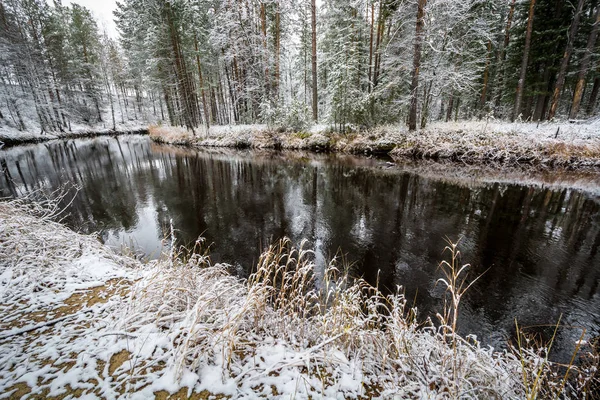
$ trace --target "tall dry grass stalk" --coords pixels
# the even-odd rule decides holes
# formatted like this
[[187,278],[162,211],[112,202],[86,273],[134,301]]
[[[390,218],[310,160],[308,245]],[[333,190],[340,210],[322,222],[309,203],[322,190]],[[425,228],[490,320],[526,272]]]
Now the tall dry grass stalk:
[[[457,345],[458,341],[463,339],[457,335],[457,324],[461,300],[471,286],[475,284],[483,274],[478,276],[472,280],[468,280],[468,269],[472,266],[469,264],[460,265],[461,254],[460,250],[458,250],[460,239],[454,242],[448,238],[444,238],[447,244],[443,251],[449,253],[449,260],[443,260],[439,265],[438,270],[442,272],[443,277],[438,279],[437,283],[442,283],[446,289],[446,296],[444,298],[444,315],[438,315],[444,337],[448,338],[453,351],[452,363],[453,377],[453,385],[460,385],[460,380],[458,379],[459,369],[462,365],[461,360],[457,355]],[[460,387],[454,386],[454,393],[460,392]],[[448,297],[450,298],[450,304],[447,303]]]
[[[521,362],[522,383],[524,390],[524,398],[530,399],[547,398],[571,398],[592,399],[597,398],[600,380],[599,376],[600,356],[596,342],[586,346],[587,351],[583,352],[582,349],[586,344],[585,338],[586,334],[586,328],[565,325],[561,324],[562,314],[555,325],[541,325],[522,327],[515,319],[516,335],[516,344],[512,349]],[[550,355],[558,333],[566,330],[580,330],[579,339],[575,342],[568,365],[550,361]],[[552,330],[551,336],[547,339],[536,333],[529,332],[531,329],[548,328]]]
[[[441,265],[448,273],[444,279],[449,292],[450,306],[441,330],[429,323],[419,324],[416,311],[409,308],[402,291],[387,296],[361,279],[349,279],[346,268],[335,260],[321,270],[315,267],[313,254],[304,240],[297,248],[286,238],[265,248],[253,274],[244,280],[229,274],[227,265],[212,263],[202,240],[198,240],[190,250],[176,248],[175,229],[171,231],[171,245],[163,258],[143,265],[126,257],[113,255],[93,238],[76,234],[50,221],[54,208],[42,218],[27,216],[29,206],[0,202],[0,211],[4,212],[0,229],[0,259],[20,274],[17,282],[3,292],[4,299],[14,303],[34,292],[49,295],[64,287],[66,280],[56,270],[68,275],[75,260],[87,259],[91,252],[116,267],[127,265],[138,277],[120,308],[114,303],[96,323],[107,326],[98,332],[92,327],[85,331],[106,348],[126,349],[131,356],[120,370],[125,373],[110,383],[135,393],[171,374],[186,384],[216,391],[221,387],[243,398],[272,397],[271,385],[276,386],[280,396],[303,398],[373,397],[392,398],[497,398],[516,399],[547,395],[578,398],[592,393],[597,384],[598,353],[590,352],[588,365],[568,365],[568,374],[558,375],[556,366],[526,342],[521,342],[520,352],[497,352],[465,340],[456,334],[458,310],[465,291],[472,283],[462,279],[466,270],[459,266],[457,246],[449,242],[450,260]],[[48,285],[40,277],[49,276],[54,274]],[[190,381],[190,373],[198,374],[199,380]],[[84,369],[87,357],[77,366]]]
[[[343,383],[350,381],[361,383],[354,390],[365,395],[412,397],[491,398],[523,398],[528,393],[521,377],[525,368],[531,369],[537,360],[532,353],[523,353],[520,357],[510,352],[498,353],[463,339],[455,333],[460,301],[473,282],[465,280],[465,267],[458,264],[459,252],[455,243],[448,242],[451,260],[441,264],[452,303],[441,330],[430,324],[419,325],[401,292],[386,296],[362,279],[350,279],[334,260],[318,274],[305,240],[297,248],[286,238],[271,245],[262,253],[254,273],[246,281],[230,276],[225,265],[213,265],[206,254],[193,255],[184,260],[175,256],[168,262],[156,262],[135,288],[122,327],[126,331],[142,331],[154,325],[163,339],[168,338],[155,353],[155,362],[176,365],[180,375],[189,370],[201,374],[204,369],[218,367],[223,382],[233,382],[240,388],[247,388],[270,377],[302,376],[302,383],[295,388],[306,395],[323,396],[333,393],[352,393]],[[278,348],[281,357],[272,354]]]

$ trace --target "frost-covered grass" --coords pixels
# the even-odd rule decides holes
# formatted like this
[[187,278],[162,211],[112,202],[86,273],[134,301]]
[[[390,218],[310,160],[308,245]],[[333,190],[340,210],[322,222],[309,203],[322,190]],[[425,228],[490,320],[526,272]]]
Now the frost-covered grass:
[[174,366],[176,375],[188,380],[200,379],[196,390],[216,391],[238,398],[270,397],[287,398],[334,398],[377,397],[422,398],[453,393],[470,399],[498,395],[503,398],[520,398],[522,394],[519,371],[521,365],[515,357],[499,355],[457,338],[455,350],[436,329],[420,327],[406,308],[406,301],[401,294],[385,297],[361,279],[351,283],[332,263],[315,281],[314,266],[309,259],[310,252],[301,247],[296,249],[286,239],[266,250],[260,258],[256,272],[245,282],[233,278],[219,265],[211,266],[206,257],[193,257],[187,262],[177,261],[172,265],[161,264],[146,280],[136,285],[126,324],[119,329],[134,331],[141,329],[168,340],[160,354],[165,364]]
[[18,201],[0,204],[0,398],[11,394],[16,399],[26,394],[43,398],[67,392],[75,393],[78,389],[101,393],[107,398],[112,393],[110,387],[104,385],[104,365],[112,350],[107,341],[101,342],[101,332],[106,330],[120,303],[118,295],[134,275],[136,262],[125,257],[117,256],[91,236],[80,235],[53,221],[59,212],[55,207],[55,200],[42,207]]
[[482,121],[480,122],[435,123],[424,130],[403,135],[392,152],[393,156],[404,156],[420,158],[449,159],[470,163],[477,162],[493,162],[505,164],[532,164],[544,166],[585,167],[600,167],[600,121],[579,124],[563,123],[507,123]]
[[[130,258],[115,255],[91,237],[79,235],[51,221],[47,208],[32,209],[24,203],[0,203],[0,327],[0,396],[36,395],[42,397],[70,394],[75,396],[149,398],[161,391],[221,395],[232,398],[493,398],[520,399],[532,394],[543,397],[564,393],[568,397],[580,397],[588,387],[595,370],[571,368],[569,380],[564,383],[541,353],[525,348],[520,353],[498,352],[452,334],[452,317],[436,329],[431,323],[420,324],[414,310],[410,310],[402,293],[386,296],[362,280],[350,280],[334,261],[323,271],[317,271],[304,244],[297,248],[285,239],[265,249],[253,273],[246,281],[228,274],[228,265],[212,264],[208,254],[200,251],[176,253],[174,248],[160,260],[144,264]],[[92,289],[94,301],[85,300]]]
[[202,128],[193,135],[185,129],[155,126],[150,128],[151,137],[158,142],[204,146],[271,148],[318,150],[327,150],[350,153],[389,153],[398,158],[409,158],[444,159],[468,163],[493,163],[505,165],[531,165],[551,167],[559,166],[574,168],[586,167],[591,168],[600,168],[600,119],[577,123],[510,123],[499,121],[481,121],[443,122],[432,123],[422,130],[410,132],[403,126],[383,126],[364,131],[351,131],[345,134],[338,133],[330,127],[320,125],[303,132],[279,132],[262,125],[214,126],[207,131]]
[[325,150],[330,149],[331,144],[330,140],[323,131],[313,131],[289,133],[277,131],[265,125],[228,125],[224,126],[211,126],[210,129],[200,128],[193,133],[183,128],[166,126],[149,126],[150,137],[157,142],[165,143],[213,147],[259,148],[311,149],[318,149]]
[[127,121],[129,122],[116,124],[115,130],[105,124],[85,125],[73,124],[71,131],[42,133],[38,131],[20,131],[8,128],[0,125],[0,149],[5,146],[10,145],[15,145],[23,143],[29,143],[40,142],[57,139],[69,139],[81,137],[108,135],[118,134],[122,133],[127,134],[147,133],[146,124],[134,121]]

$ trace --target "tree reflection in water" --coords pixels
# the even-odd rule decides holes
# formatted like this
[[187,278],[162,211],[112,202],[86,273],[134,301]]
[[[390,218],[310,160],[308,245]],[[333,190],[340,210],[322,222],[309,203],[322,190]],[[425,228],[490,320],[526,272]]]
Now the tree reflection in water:
[[[316,263],[321,266],[341,250],[352,265],[353,273],[390,291],[403,284],[408,299],[415,298],[422,317],[440,311],[442,288],[434,286],[445,237],[460,238],[464,261],[473,264],[473,275],[488,270],[466,296],[459,321],[460,332],[477,334],[483,343],[503,344],[517,317],[522,326],[556,322],[562,312],[564,324],[583,326],[598,336],[600,301],[600,200],[596,197],[574,189],[494,183],[457,184],[389,167],[384,161],[346,156],[251,151],[213,150],[194,151],[152,144],[146,137],[135,136],[63,141],[8,149],[0,152],[2,174],[0,195],[14,197],[42,187],[52,190],[70,182],[81,186],[65,223],[81,232],[98,232],[109,245],[132,244],[148,255],[157,256],[172,219],[181,243],[190,243],[202,235],[212,244],[212,260],[236,264],[240,275],[248,274],[263,247],[273,240],[287,235],[295,242],[307,237],[314,248]],[[565,348],[580,335],[576,330],[559,331],[558,345]]]

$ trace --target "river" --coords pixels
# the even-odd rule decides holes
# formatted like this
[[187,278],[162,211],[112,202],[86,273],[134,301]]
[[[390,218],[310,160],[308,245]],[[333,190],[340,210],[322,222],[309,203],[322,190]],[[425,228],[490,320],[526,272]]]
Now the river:
[[[480,342],[502,348],[514,333],[515,318],[522,327],[556,323],[562,314],[562,323],[574,327],[559,329],[555,347],[566,356],[585,327],[590,337],[600,336],[600,198],[597,192],[565,186],[483,180],[471,177],[462,181],[420,172],[420,164],[407,168],[383,159],[328,154],[220,149],[193,150],[154,144],[146,137],[136,135],[60,141],[0,150],[0,196],[7,197],[21,196],[40,187],[47,191],[69,187],[65,205],[74,197],[64,222],[73,229],[86,233],[97,232],[104,242],[116,248],[127,246],[151,259],[167,246],[171,220],[180,243],[192,243],[201,235],[210,243],[212,260],[232,264],[235,273],[246,277],[265,245],[286,235],[296,243],[308,238],[318,269],[336,254],[342,255],[354,276],[359,276],[389,292],[400,286],[422,319],[442,311],[444,288],[435,281],[442,276],[437,266],[449,253],[442,253],[446,238],[459,239],[463,263],[471,263],[471,278],[483,274],[464,296],[458,323],[460,334],[476,334]],[[552,330],[547,328],[529,328],[544,333]]]

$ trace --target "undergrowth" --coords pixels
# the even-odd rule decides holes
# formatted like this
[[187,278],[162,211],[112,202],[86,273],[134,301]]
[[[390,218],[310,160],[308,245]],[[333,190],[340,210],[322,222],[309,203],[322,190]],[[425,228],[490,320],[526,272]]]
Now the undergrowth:
[[426,129],[410,132],[403,126],[379,126],[364,130],[353,130],[341,133],[331,126],[315,126],[309,129],[306,124],[283,124],[290,129],[268,125],[213,126],[207,131],[199,128],[197,137],[181,127],[151,126],[149,130],[151,138],[157,142],[198,146],[322,150],[359,154],[389,154],[398,159],[418,159],[447,160],[471,164],[496,164],[504,166],[526,165],[547,168],[561,167],[574,169],[585,168],[597,169],[600,165],[600,141],[597,124],[593,125],[505,123],[500,121],[464,121],[430,124]]
[[[144,398],[159,390],[177,391],[183,386],[196,393],[206,392],[238,398],[441,398],[500,398],[504,399],[541,398],[591,398],[598,389],[598,347],[586,342],[585,331],[581,335],[571,362],[565,366],[551,361],[552,341],[536,342],[524,327],[517,326],[517,344],[500,353],[456,334],[460,304],[474,280],[465,275],[469,267],[461,264],[457,243],[447,242],[448,260],[440,264],[441,283],[447,287],[448,305],[438,325],[422,320],[408,304],[400,288],[388,296],[362,279],[350,279],[343,264],[334,259],[324,268],[315,267],[313,254],[304,241],[297,247],[285,238],[266,248],[249,278],[244,280],[231,275],[226,264],[214,264],[200,239],[192,250],[176,249],[172,231],[170,249],[161,259],[144,264],[124,256],[115,256],[91,237],[77,234],[51,221],[61,210],[17,202],[0,203],[0,269],[3,299],[15,307],[31,307],[41,300],[60,303],[57,291],[73,289],[103,279],[97,273],[106,268],[111,277],[118,276],[118,267],[137,272],[128,297],[112,299],[109,306],[72,317],[87,324],[74,335],[70,329],[74,321],[56,319],[53,331],[43,333],[37,324],[30,329],[40,330],[39,342],[47,346],[34,351],[10,339],[0,344],[22,359],[33,360],[31,351],[58,353],[80,352],[70,372],[55,371],[58,383],[75,385],[77,381],[60,378],[61,373],[72,377],[97,373],[97,366],[122,353],[129,356],[114,372],[118,378],[102,378],[102,393],[130,393],[132,398]],[[17,370],[3,370],[7,382],[17,379]],[[31,362],[36,374],[43,378],[41,365]],[[89,261],[103,268],[84,268]],[[557,323],[554,330],[571,329]],[[15,330],[11,335],[22,335],[25,330]]]
[[462,279],[466,266],[457,265],[458,251],[455,243],[449,242],[450,261],[440,264],[452,300],[439,328],[430,323],[420,324],[401,291],[386,296],[362,279],[349,279],[335,260],[319,272],[312,261],[312,252],[306,249],[306,241],[295,248],[287,238],[267,247],[260,258],[256,270],[246,281],[232,277],[221,264],[212,265],[206,252],[182,259],[175,255],[167,262],[158,263],[150,275],[135,287],[122,330],[132,331],[153,324],[169,339],[172,351],[163,353],[162,362],[175,366],[180,377],[187,369],[201,376],[217,366],[223,384],[234,383],[240,393],[255,390],[259,383],[275,385],[277,393],[285,393],[288,381],[296,381],[293,396],[335,397],[339,395],[350,396],[417,398],[535,398],[539,395],[579,398],[587,396],[595,376],[595,366],[577,367],[571,364],[568,376],[559,376],[560,367],[548,361],[545,351],[532,349],[497,352],[455,334],[460,299],[473,282]]

